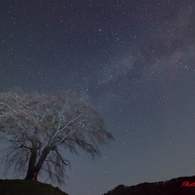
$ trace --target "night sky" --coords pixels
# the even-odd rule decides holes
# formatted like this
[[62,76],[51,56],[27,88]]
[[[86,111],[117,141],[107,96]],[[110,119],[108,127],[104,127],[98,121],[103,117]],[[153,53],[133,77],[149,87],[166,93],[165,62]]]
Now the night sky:
[[[71,195],[100,195],[120,184],[133,185],[143,182],[151,182],[168,180],[175,177],[195,175],[195,0],[189,0],[42,0],[1,0],[0,5],[0,92],[19,86],[26,92],[37,91],[41,93],[55,94],[58,90],[71,89],[77,92],[82,97],[91,102],[105,120],[108,129],[114,136],[116,141],[101,149],[101,157],[94,160],[90,159],[87,154],[81,152],[79,156],[74,155],[65,150],[67,157],[71,162],[72,168],[67,170],[66,186],[60,188]],[[10,178],[23,177],[16,175],[1,176],[0,177]]]

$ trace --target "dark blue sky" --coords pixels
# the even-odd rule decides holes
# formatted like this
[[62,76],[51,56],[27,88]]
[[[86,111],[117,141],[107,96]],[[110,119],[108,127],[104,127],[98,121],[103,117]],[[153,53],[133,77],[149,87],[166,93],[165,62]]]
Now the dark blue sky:
[[147,181],[147,182],[164,180],[186,175],[194,175],[195,169],[195,86],[195,4],[194,0],[103,0],[24,0],[2,0],[0,4],[0,92],[7,90],[16,86],[20,86],[27,92],[34,90],[41,92],[53,94],[62,89],[72,89],[91,102],[101,114],[105,120],[108,128],[116,138],[117,141],[102,149],[102,157],[94,161],[88,158],[86,154],[81,153],[78,157],[65,151],[72,164],[72,171],[67,170],[68,179],[67,185],[61,188],[71,195],[99,195],[104,193],[120,184],[132,185]]

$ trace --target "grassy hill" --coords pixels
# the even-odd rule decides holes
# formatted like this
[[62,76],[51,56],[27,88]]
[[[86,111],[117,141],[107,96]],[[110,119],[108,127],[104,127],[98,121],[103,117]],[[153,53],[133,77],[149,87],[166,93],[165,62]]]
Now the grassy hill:
[[48,184],[46,184],[36,181],[18,180],[0,180],[0,195],[69,195],[66,193],[61,191],[60,189],[56,187],[56,188]]
[[128,186],[120,185],[104,194],[105,195],[151,195],[195,195],[195,176],[190,176],[192,177],[185,177],[175,178],[168,181],[161,182],[147,183],[143,183],[133,186]]

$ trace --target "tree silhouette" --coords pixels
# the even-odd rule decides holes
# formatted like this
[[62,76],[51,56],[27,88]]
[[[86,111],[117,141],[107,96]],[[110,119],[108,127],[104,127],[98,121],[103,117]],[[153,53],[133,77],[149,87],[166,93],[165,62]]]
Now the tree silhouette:
[[95,109],[90,105],[84,101],[77,95],[71,91],[62,91],[55,96],[40,94],[35,92],[27,94],[20,89],[14,89],[6,92],[0,93],[0,130],[4,135],[0,138],[7,142],[4,144],[6,148],[2,161],[9,166],[14,167],[16,172],[22,172],[26,171],[25,179],[33,179],[34,173],[38,174],[43,173],[48,176],[51,181],[56,181],[60,184],[64,184],[65,167],[70,165],[70,164],[63,154],[65,150],[78,154],[79,150],[82,149],[94,158],[101,154],[97,145],[102,145],[114,139],[111,133],[106,130],[104,121]]

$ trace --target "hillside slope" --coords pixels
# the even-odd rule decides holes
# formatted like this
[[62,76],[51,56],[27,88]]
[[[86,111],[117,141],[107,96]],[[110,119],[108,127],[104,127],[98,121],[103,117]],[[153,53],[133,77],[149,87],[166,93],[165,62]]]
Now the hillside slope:
[[67,193],[63,192],[58,188],[56,188],[48,184],[46,184],[36,181],[18,180],[0,180],[0,195],[68,195]]
[[127,187],[129,186],[120,185],[104,194],[105,195],[147,195],[145,194],[152,195],[195,195],[195,176],[190,176],[192,177],[181,177],[172,179],[168,181],[161,182],[147,183],[143,183],[133,186]]

